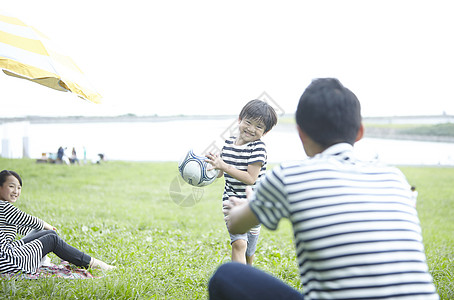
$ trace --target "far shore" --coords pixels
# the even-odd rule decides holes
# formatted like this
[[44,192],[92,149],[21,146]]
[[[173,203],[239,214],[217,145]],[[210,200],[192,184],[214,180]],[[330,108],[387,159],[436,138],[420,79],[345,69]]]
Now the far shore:
[[[157,122],[181,120],[207,120],[214,119],[218,120],[223,119],[234,119],[238,117],[237,115],[173,115],[169,116],[149,115],[143,116],[132,114],[124,114],[126,115],[110,116],[33,116],[11,117],[0,117],[0,123],[28,121],[32,123],[54,123],[107,122]],[[366,124],[429,124],[454,123],[454,115],[441,114],[443,115],[400,116],[383,116],[363,117],[363,122]],[[294,114],[287,114],[279,116],[280,123],[294,123]]]
[[65,123],[81,123],[104,122],[161,122],[181,120],[199,120],[228,119],[235,118],[238,116],[228,115],[186,115],[164,116],[150,115],[152,116],[139,116],[131,114],[126,115],[112,116],[59,116],[55,117],[51,116],[32,116],[8,118],[0,118],[0,123],[13,122],[20,122],[27,121],[31,123],[38,124]]
[[[372,117],[364,117],[363,122],[366,128],[365,137],[370,138],[407,140],[435,142],[441,142],[454,143],[454,136],[421,135],[417,134],[402,134],[392,126],[398,127],[403,124],[422,125],[429,125],[449,123],[454,123],[454,115],[441,115],[413,116],[394,116]],[[0,118],[0,124],[14,122],[29,122],[32,124],[47,124],[78,123],[98,123],[121,122],[163,122],[193,120],[225,120],[238,118],[238,115],[189,115],[159,116],[155,115],[149,116],[139,116],[131,114],[116,116],[60,116],[56,117],[52,116],[32,116],[8,118]],[[294,130],[295,123],[293,113],[279,116],[278,130]]]

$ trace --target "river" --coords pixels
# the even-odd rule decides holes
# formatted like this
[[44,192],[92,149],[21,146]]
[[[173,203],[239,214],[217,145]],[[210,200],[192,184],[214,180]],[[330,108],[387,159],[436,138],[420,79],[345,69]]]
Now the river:
[[[0,152],[3,157],[21,158],[25,147],[28,156],[32,158],[39,158],[44,153],[55,153],[60,146],[66,147],[69,156],[73,147],[77,148],[78,158],[82,161],[85,153],[87,161],[94,161],[99,153],[104,153],[106,160],[151,161],[178,161],[185,152],[192,148],[196,152],[201,153],[209,149],[215,151],[221,148],[225,138],[234,131],[237,123],[234,119],[227,118],[219,119],[176,119],[148,122],[105,122],[49,123],[45,124],[22,122],[0,124],[0,136],[2,140],[2,147]],[[367,159],[378,159],[385,163],[393,165],[433,165],[454,166],[454,143],[447,143],[369,138],[366,133],[366,137],[355,145],[355,150],[359,156]],[[298,160],[306,157],[294,125],[283,124],[279,125],[264,136],[263,141],[267,144],[269,162],[276,163],[286,160]]]

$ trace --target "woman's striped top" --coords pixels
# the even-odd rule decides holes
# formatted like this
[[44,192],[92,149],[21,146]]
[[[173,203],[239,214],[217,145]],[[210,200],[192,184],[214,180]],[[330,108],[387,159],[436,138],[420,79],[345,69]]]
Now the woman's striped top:
[[43,221],[33,216],[26,214],[10,203],[0,199],[0,273],[14,273],[21,272],[33,274],[38,267],[42,256],[42,244],[39,240],[35,240],[26,244],[21,240],[15,240],[17,233],[24,234],[31,229],[43,230]]

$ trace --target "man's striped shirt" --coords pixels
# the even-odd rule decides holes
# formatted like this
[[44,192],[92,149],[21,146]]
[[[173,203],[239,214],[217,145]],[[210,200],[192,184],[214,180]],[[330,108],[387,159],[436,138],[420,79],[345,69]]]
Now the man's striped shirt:
[[283,163],[263,178],[249,206],[263,225],[270,229],[276,229],[281,218],[287,218],[292,222],[298,263],[305,299],[438,299],[426,261],[422,240],[421,230],[416,210],[412,203],[410,186],[401,172],[396,168],[379,165],[375,162],[363,162],[354,158],[352,145],[347,144],[337,144],[310,159],[301,162]]

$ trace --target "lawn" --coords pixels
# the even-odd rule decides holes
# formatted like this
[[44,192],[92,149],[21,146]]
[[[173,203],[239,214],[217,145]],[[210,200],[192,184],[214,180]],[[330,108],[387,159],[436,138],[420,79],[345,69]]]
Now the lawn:
[[[19,159],[0,159],[0,169],[13,169],[20,173],[24,181],[21,199],[17,204],[21,209],[41,218],[58,228],[58,232],[66,241],[93,256],[118,266],[117,270],[105,274],[93,271],[100,278],[92,280],[69,280],[53,278],[36,280],[1,280],[0,299],[207,299],[207,282],[218,265],[230,260],[229,240],[222,217],[220,200],[223,188],[223,180],[218,180],[208,187],[195,189],[180,183],[175,163],[131,162],[109,161],[100,165],[85,165],[75,166],[36,164],[33,160]],[[454,299],[454,268],[453,264],[454,244],[454,221],[452,217],[454,210],[454,168],[405,167],[401,168],[419,192],[418,209],[423,229],[424,240],[430,269],[442,299]],[[255,266],[272,274],[299,289],[299,280],[292,241],[291,227],[288,222],[281,222],[277,233],[263,229],[257,250]],[[51,256],[53,262],[58,263],[58,257]]]

